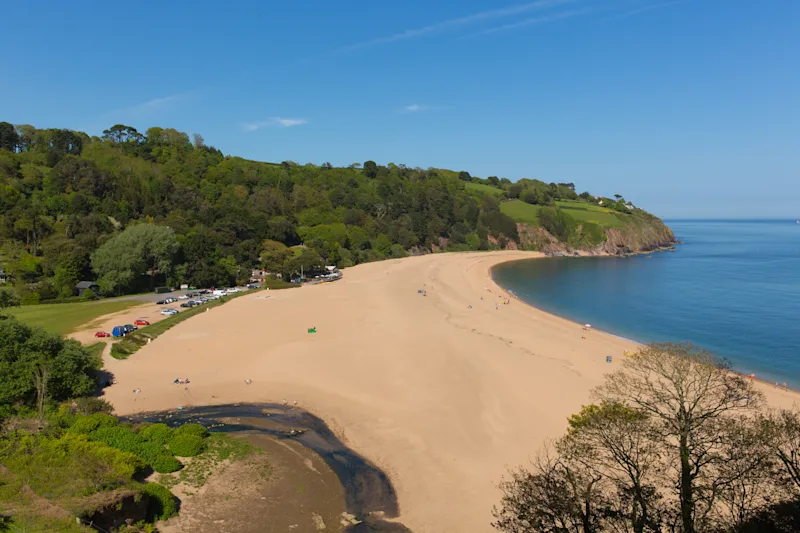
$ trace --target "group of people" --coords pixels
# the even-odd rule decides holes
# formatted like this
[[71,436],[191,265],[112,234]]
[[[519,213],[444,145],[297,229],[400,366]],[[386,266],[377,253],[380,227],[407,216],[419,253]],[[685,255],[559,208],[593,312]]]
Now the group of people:
[[176,384],[183,384],[187,385],[190,383],[189,378],[184,378],[186,379],[180,378],[176,378],[173,383]]

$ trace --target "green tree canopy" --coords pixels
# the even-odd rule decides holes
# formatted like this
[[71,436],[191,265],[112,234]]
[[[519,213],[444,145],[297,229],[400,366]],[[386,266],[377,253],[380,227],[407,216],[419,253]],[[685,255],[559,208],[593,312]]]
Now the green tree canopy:
[[113,237],[96,251],[92,258],[92,267],[99,276],[99,283],[103,292],[116,294],[134,290],[144,277],[149,278],[150,286],[152,290],[156,276],[169,274],[173,266],[173,262],[178,249],[178,244],[173,230],[167,227],[153,224],[134,224]]
[[46,378],[46,399],[60,401],[79,396],[90,394],[96,386],[96,372],[101,366],[100,359],[91,355],[78,341],[68,340],[39,328],[30,327],[9,316],[0,320],[0,408],[21,403],[25,405],[34,406],[36,400],[37,386],[33,377],[35,371]]

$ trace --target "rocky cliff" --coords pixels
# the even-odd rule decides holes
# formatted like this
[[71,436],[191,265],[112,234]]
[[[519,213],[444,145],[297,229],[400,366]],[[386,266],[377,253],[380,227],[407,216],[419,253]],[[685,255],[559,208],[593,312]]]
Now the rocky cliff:
[[539,251],[552,255],[607,255],[620,256],[637,254],[671,248],[676,242],[673,232],[658,218],[649,214],[642,212],[630,217],[623,226],[603,229],[605,237],[603,242],[597,245],[589,246],[572,246],[559,240],[543,228],[520,223],[516,225],[520,239],[520,248]]

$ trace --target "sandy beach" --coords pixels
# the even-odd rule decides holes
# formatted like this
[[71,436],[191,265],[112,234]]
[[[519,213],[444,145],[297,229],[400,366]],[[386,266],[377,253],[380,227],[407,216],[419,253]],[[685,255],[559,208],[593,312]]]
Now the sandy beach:
[[[589,392],[637,346],[633,343],[550,315],[513,299],[505,306],[506,293],[489,279],[490,268],[500,262],[541,256],[533,252],[438,254],[360,265],[346,270],[341,282],[280,291],[263,291],[242,297],[178,325],[128,359],[107,365],[118,383],[104,392],[119,414],[171,409],[181,406],[255,402],[294,402],[324,419],[350,447],[388,472],[397,491],[401,512],[400,521],[417,533],[490,532],[491,510],[500,498],[496,485],[508,467],[524,463],[548,439],[562,435],[568,416],[590,401]],[[795,394],[760,384],[772,405],[789,406],[797,399]],[[172,385],[177,377],[191,379],[188,387]]]

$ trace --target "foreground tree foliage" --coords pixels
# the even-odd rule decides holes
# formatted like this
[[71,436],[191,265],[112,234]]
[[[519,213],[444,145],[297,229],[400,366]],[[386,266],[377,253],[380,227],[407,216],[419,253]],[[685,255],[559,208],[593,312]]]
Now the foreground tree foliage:
[[763,412],[763,398],[750,381],[735,373],[711,355],[688,344],[655,344],[626,359],[621,369],[607,377],[606,382],[593,393],[599,404],[587,406],[570,418],[568,433],[535,459],[530,467],[512,471],[500,485],[503,495],[500,507],[495,509],[495,528],[510,533],[537,532],[582,532],[627,531],[636,532],[796,531],[800,493],[800,413],[793,411]]
[[68,340],[39,328],[30,327],[10,317],[1,317],[0,322],[0,404],[0,419],[19,408],[35,408],[41,420],[48,402],[62,401],[92,393],[96,386],[96,373],[102,364],[99,358],[91,355],[78,341]]

